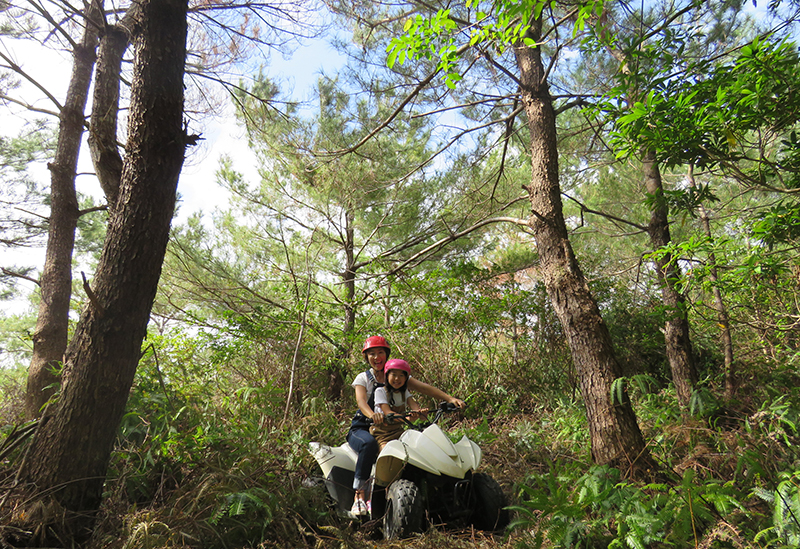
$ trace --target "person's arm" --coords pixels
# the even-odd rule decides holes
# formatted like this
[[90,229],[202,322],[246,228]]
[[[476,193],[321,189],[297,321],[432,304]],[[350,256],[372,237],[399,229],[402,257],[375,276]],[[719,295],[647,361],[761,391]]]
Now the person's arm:
[[413,391],[420,393],[433,398],[439,401],[445,401],[454,404],[459,408],[463,408],[467,405],[461,400],[451,396],[437,388],[411,377],[408,381],[408,388]]
[[384,416],[381,412],[376,412],[369,407],[366,387],[362,385],[354,385],[357,404],[359,409],[367,418],[371,418],[374,424],[382,424]]
[[407,400],[407,405],[410,410],[416,413],[409,418],[413,421],[421,417],[427,417],[428,409],[422,409],[417,401],[412,397],[414,396],[409,396]]
[[379,387],[375,389],[374,397],[375,401],[375,409],[377,413],[383,414],[383,422],[394,423],[394,421],[390,419],[390,415],[393,415],[394,413],[389,402],[389,398],[385,387]]
[[385,403],[381,403],[383,404],[375,405],[378,407],[379,411],[385,415],[388,415],[394,413],[391,409],[389,405]]

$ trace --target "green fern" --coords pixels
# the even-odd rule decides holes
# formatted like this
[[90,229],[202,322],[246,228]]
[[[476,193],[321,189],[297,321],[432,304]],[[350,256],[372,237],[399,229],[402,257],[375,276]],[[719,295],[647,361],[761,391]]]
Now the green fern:
[[639,374],[629,377],[620,377],[613,380],[611,387],[611,395],[613,404],[619,404],[625,401],[625,392],[628,388],[635,389],[643,395],[651,392],[653,388],[659,385],[658,381],[654,377],[647,374]]
[[216,511],[209,521],[212,525],[216,525],[224,517],[240,517],[251,512],[256,512],[262,515],[262,520],[267,523],[271,521],[273,514],[271,506],[274,496],[262,488],[254,487],[238,492],[230,493],[225,496],[225,501]]
[[[621,480],[620,471],[607,466],[595,466],[579,477],[569,476],[579,470],[552,468],[547,474],[531,478],[520,489],[521,504],[514,508],[518,513],[512,528],[536,528],[536,547],[547,541],[554,547],[606,546],[615,549],[645,549],[658,545],[685,547],[697,545],[707,526],[713,523],[719,515],[727,516],[736,511],[746,512],[741,495],[732,482],[724,483],[714,480],[700,482],[692,469],[687,469],[677,487],[657,482],[639,486]],[[795,490],[793,503],[800,511],[800,498]]]
[[717,513],[724,516],[738,510],[747,513],[746,509],[739,499],[739,494],[736,489],[733,480],[723,483],[713,480],[706,482],[702,496],[703,500],[714,506]]
[[[572,479],[558,474],[557,467],[552,467],[546,475],[531,477],[526,484],[520,485],[520,496],[521,504],[510,508],[517,515],[511,525],[511,529],[537,529],[535,547],[540,547],[545,538],[561,547],[569,547],[582,546],[582,541],[592,532],[592,525],[582,519],[587,516],[585,506],[572,500]],[[547,533],[543,537],[542,532]]]
[[789,546],[800,546],[800,470],[790,474],[783,474],[784,480],[779,483],[775,491],[773,519],[773,526],[777,535],[782,538]]

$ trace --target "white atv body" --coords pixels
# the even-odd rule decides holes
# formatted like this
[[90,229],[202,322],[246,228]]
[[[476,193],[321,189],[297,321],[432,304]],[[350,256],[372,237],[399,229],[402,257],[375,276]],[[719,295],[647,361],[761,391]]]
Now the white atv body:
[[[423,516],[446,522],[469,521],[479,528],[492,529],[505,526],[508,520],[503,493],[496,481],[487,475],[475,472],[481,462],[482,452],[479,446],[465,436],[454,444],[435,422],[442,416],[439,410],[435,420],[420,430],[409,428],[396,440],[389,442],[380,453],[373,468],[371,498],[371,519],[383,518],[384,534],[387,539],[407,536],[422,529]],[[336,448],[312,441],[310,451],[321,468],[327,489],[341,512],[348,514],[355,494],[352,487],[357,455],[347,442]]]

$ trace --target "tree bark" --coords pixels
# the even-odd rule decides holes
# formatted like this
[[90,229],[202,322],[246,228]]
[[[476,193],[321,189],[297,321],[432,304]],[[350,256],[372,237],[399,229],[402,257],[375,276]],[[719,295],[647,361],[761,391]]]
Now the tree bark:
[[350,208],[345,213],[344,247],[346,264],[342,277],[344,294],[343,295],[344,312],[343,343],[341,350],[337,355],[337,362],[329,369],[329,396],[333,402],[341,402],[343,396],[344,382],[344,369],[342,365],[348,361],[352,352],[352,347],[355,337],[356,306],[354,302],[355,298],[356,280],[355,245],[354,214]]
[[130,36],[122,26],[105,26],[99,50],[95,84],[93,97],[91,123],[88,142],[93,164],[101,187],[105,195],[109,209],[113,209],[117,198],[122,169],[122,158],[117,147],[117,123],[121,76],[121,68],[123,56],[129,45]]
[[20,478],[34,485],[39,494],[51,494],[72,515],[75,526],[91,527],[93,512],[99,508],[109,458],[134,377],[161,270],[176,200],[176,188],[188,139],[182,128],[183,102],[183,83],[187,28],[187,0],[151,0],[142,2],[142,24],[136,43],[127,146],[117,206],[110,216],[108,231],[90,295],[65,356],[65,376],[60,398],[44,415],[20,472]]
[[[651,461],[630,402],[625,392],[621,402],[612,401],[612,384],[621,374],[621,368],[614,351],[609,333],[572,250],[564,220],[560,192],[555,116],[539,48],[520,46],[514,49],[520,74],[521,96],[525,107],[531,139],[532,178],[528,191],[533,214],[530,224],[535,236],[540,262],[540,272],[549,296],[565,331],[578,375],[589,426],[592,456],[596,463],[617,466],[633,475],[640,466],[650,467]],[[533,22],[529,36],[536,41],[541,32],[541,19]]]
[[128,7],[123,18],[115,25],[105,25],[99,46],[92,106],[91,122],[88,143],[95,172],[106,199],[109,210],[114,210],[118,197],[123,161],[117,139],[122,63],[124,55],[130,44],[133,30],[141,15],[141,3],[133,2]]
[[73,52],[73,68],[64,106],[61,108],[56,150],[53,162],[48,165],[51,175],[51,204],[45,262],[39,282],[41,299],[33,338],[33,354],[28,374],[24,407],[26,416],[30,419],[39,417],[43,406],[52,397],[59,379],[53,372],[61,367],[67,343],[72,280],[72,260],[79,209],[75,185],[78,158],[84,126],[84,115],[95,61],[103,7],[103,0],[94,0],[86,10],[83,37]]
[[[692,347],[685,298],[675,287],[680,277],[680,269],[671,255],[667,254],[658,258],[654,262],[667,316],[665,323],[665,345],[673,382],[680,405],[684,408],[688,408],[692,394],[698,381],[698,377]],[[667,206],[665,201],[662,181],[659,168],[653,151],[647,151],[644,156],[643,165],[645,187],[651,201],[651,217],[648,227],[648,232],[653,249],[657,250],[666,246],[671,242]]]

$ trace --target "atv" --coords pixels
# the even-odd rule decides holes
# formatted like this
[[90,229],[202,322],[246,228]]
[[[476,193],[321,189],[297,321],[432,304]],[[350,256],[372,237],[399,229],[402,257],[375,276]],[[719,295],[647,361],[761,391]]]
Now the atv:
[[[488,474],[477,472],[482,456],[481,448],[465,436],[455,444],[437,424],[443,415],[456,411],[455,404],[441,403],[431,421],[414,423],[407,419],[413,412],[386,415],[387,420],[403,421],[408,427],[399,439],[389,442],[379,454],[374,467],[369,495],[369,519],[378,520],[382,518],[384,539],[404,538],[423,530],[425,519],[432,522],[459,525],[471,524],[482,530],[495,530],[504,528],[509,520],[505,496],[499,484]],[[341,513],[348,516],[354,496],[353,483],[357,455],[347,442],[336,448],[312,441],[309,451],[321,467],[326,488]]]

